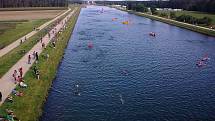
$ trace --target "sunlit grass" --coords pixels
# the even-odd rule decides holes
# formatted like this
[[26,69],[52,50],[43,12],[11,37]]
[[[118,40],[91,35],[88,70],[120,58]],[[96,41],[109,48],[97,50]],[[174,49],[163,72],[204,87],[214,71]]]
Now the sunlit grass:
[[10,44],[16,40],[20,38],[30,32],[34,30],[32,29],[40,26],[49,20],[50,19],[39,19],[41,20],[37,20],[21,21],[6,21],[0,22],[0,48],[4,48],[6,46]]

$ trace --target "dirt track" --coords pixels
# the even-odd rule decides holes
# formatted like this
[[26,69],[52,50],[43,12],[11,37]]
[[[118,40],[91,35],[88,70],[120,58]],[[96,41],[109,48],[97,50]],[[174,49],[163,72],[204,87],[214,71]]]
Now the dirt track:
[[40,19],[44,19],[53,18],[60,14],[61,13],[65,12],[65,10],[32,10],[34,11],[30,10],[32,11],[0,11],[0,21],[15,20],[25,20]]

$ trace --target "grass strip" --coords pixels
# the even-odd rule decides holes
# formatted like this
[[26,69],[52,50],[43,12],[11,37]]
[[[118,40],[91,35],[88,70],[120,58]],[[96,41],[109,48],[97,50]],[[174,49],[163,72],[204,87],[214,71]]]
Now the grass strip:
[[[19,60],[29,51],[30,51],[32,47],[36,44],[41,36],[43,36],[49,32],[47,30],[51,29],[55,23],[56,22],[53,22],[30,38],[28,39],[30,40],[25,41],[19,46],[14,49],[5,55],[0,58],[0,78],[17,62]],[[62,19],[66,17],[69,13],[66,14],[59,19]]]
[[[42,114],[42,109],[45,101],[48,94],[49,88],[51,87],[52,81],[55,77],[57,70],[59,64],[62,58],[64,53],[64,49],[65,49],[70,38],[80,12],[80,7],[74,14],[70,20],[69,21],[67,29],[61,34],[58,35],[58,40],[56,44],[56,48],[54,50],[53,48],[49,46],[42,52],[40,56],[40,60],[37,66],[39,68],[41,76],[40,75],[40,80],[36,79],[34,74],[33,74],[32,70],[29,70],[26,74],[24,78],[27,84],[28,84],[28,88],[26,89],[21,89],[17,86],[17,90],[24,92],[24,96],[22,97],[15,97],[14,95],[14,101],[13,103],[5,102],[0,108],[0,114],[6,115],[5,114],[5,109],[12,109],[17,116],[21,121],[37,121]],[[47,59],[43,58],[43,55],[46,54],[47,53],[51,56]],[[32,67],[36,65],[35,62]]]
[[[36,28],[40,26],[49,20],[50,19],[41,19],[37,20],[30,20],[26,22],[17,22],[11,23],[10,21],[8,22],[1,22],[0,24],[4,24],[5,26],[5,28],[1,34],[0,35],[0,49],[5,47],[6,46],[10,44],[16,40],[20,38],[30,32],[34,30],[33,29],[35,26]],[[10,27],[11,25],[12,24],[16,25],[14,27]],[[6,27],[7,25],[8,27],[7,29]]]

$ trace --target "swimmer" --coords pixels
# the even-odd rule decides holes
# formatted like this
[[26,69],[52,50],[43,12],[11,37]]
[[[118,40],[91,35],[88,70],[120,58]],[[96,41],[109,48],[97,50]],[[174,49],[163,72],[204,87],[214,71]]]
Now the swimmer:
[[207,54],[200,60],[205,61],[206,61],[210,59]]
[[88,48],[92,49],[93,48],[93,44],[92,43],[88,43]]
[[199,60],[196,64],[198,67],[202,67],[202,66],[206,65],[203,61]]
[[153,32],[150,32],[149,35],[155,37],[157,35]]
[[119,95],[121,103],[122,104],[124,104],[124,101],[121,94]]
[[128,71],[127,70],[123,70],[122,73],[127,76],[128,75]]

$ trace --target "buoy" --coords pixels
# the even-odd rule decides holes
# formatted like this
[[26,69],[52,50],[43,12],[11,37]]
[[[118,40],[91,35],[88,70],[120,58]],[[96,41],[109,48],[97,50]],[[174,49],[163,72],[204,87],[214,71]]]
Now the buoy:
[[116,18],[112,18],[112,21],[116,21],[118,19]]
[[93,48],[93,44],[92,43],[88,43],[88,48],[92,49]]
[[129,21],[126,21],[122,22],[122,24],[128,25],[129,23]]

